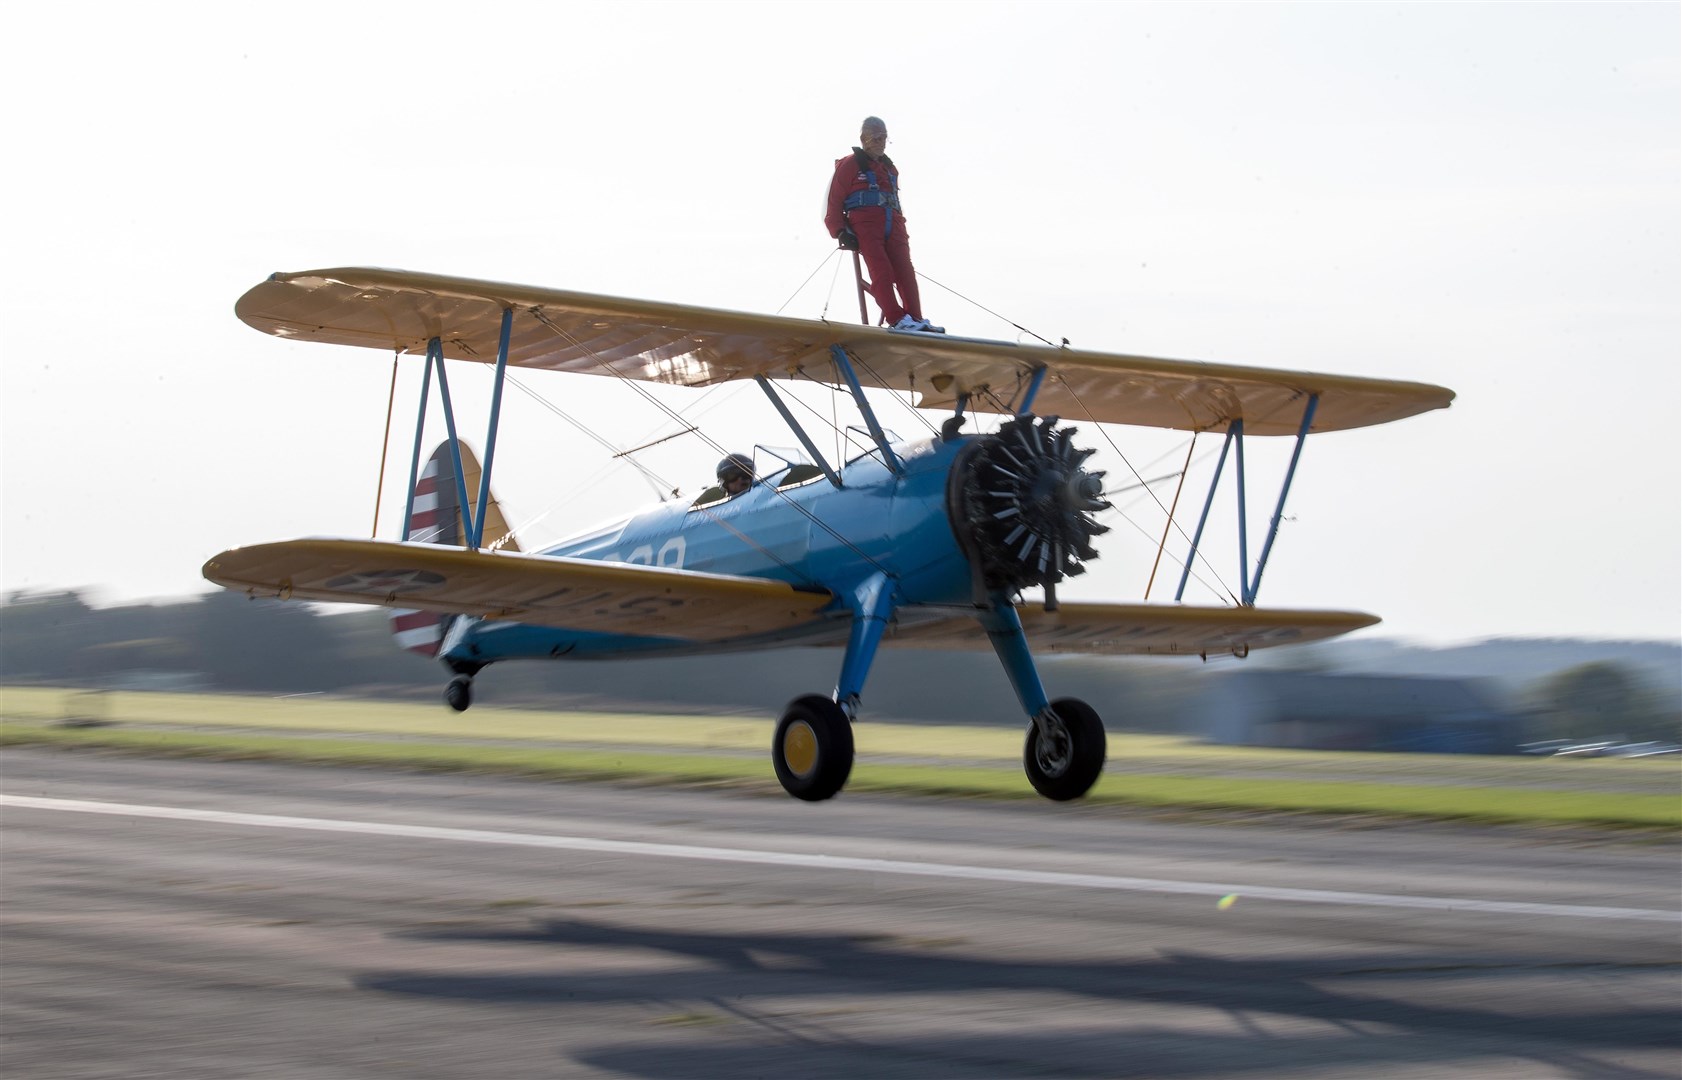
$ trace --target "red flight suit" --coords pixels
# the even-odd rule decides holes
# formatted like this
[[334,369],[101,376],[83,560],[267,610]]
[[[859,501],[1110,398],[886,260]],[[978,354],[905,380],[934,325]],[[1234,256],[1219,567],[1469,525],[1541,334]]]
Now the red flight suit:
[[[892,326],[908,313],[917,320],[922,318],[916,275],[911,259],[903,214],[898,209],[898,170],[887,156],[872,160],[864,150],[855,147],[853,153],[836,161],[824,220],[831,237],[838,237],[844,225],[849,225],[859,239],[859,252],[869,273],[869,291],[877,303],[887,325]],[[848,206],[849,199],[855,203],[862,201],[876,204]]]

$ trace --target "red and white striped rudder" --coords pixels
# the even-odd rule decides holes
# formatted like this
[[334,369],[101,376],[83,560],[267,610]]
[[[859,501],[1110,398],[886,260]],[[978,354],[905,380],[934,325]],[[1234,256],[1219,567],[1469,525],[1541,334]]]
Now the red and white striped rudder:
[[[450,445],[447,441],[437,447],[417,478],[408,533],[404,540],[455,547],[464,546],[467,538],[460,508]],[[401,648],[428,658],[435,658],[454,615],[436,612],[398,609],[391,613],[392,634]],[[520,550],[493,496],[488,501],[489,510],[482,538],[484,547],[510,551]],[[462,469],[470,505],[476,504],[481,469],[472,451],[465,443],[461,444]]]

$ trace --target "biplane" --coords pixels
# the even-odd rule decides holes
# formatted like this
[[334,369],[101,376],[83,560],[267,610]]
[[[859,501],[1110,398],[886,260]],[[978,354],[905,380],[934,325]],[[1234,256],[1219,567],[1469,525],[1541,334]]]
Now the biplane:
[[[834,690],[797,697],[780,715],[772,740],[773,771],[789,795],[814,802],[840,792],[854,764],[853,728],[873,661],[882,646],[994,651],[1027,718],[1024,767],[1033,789],[1053,801],[1082,797],[1101,774],[1107,749],[1103,722],[1087,702],[1047,696],[1033,652],[1202,656],[1331,638],[1380,621],[1360,611],[1262,609],[1255,600],[1307,435],[1390,422],[1450,405],[1453,392],[1428,384],[1120,355],[718,310],[393,270],[336,269],[273,274],[237,301],[237,317],[271,335],[413,355],[424,367],[402,540],[307,538],[234,549],[209,559],[203,573],[210,581],[251,595],[392,607],[399,643],[443,662],[451,674],[444,698],[457,711],[470,707],[473,678],[489,664],[519,658],[592,659],[739,651],[803,645],[841,648]],[[510,367],[696,387],[739,379],[755,382],[805,451],[758,463],[747,491],[664,501],[538,551],[519,551],[490,492],[504,383]],[[1106,491],[1069,421],[1225,433],[1221,452],[1185,566],[1188,572],[1231,450],[1242,507],[1245,437],[1295,438],[1267,537],[1234,605],[1204,606],[1176,603],[1060,602],[1056,587],[1096,558]],[[787,403],[786,380],[815,380],[851,397],[864,421],[863,453],[829,461]],[[445,362],[495,365],[482,468],[458,433]],[[884,430],[866,390],[892,390],[948,417],[924,437],[901,441]],[[449,437],[423,460],[427,397],[436,384]],[[965,422],[979,412],[995,429],[965,433]],[[1241,567],[1250,565],[1240,514]]]

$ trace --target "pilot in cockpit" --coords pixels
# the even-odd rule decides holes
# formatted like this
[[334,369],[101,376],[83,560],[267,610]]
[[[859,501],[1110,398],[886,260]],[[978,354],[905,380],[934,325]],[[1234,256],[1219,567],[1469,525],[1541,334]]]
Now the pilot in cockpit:
[[726,498],[734,497],[748,490],[753,483],[753,461],[748,456],[740,453],[732,453],[719,462],[716,473],[718,483]]

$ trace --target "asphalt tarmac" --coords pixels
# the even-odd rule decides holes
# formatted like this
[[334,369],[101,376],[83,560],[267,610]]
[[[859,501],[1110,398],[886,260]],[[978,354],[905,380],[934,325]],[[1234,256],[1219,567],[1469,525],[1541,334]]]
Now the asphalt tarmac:
[[0,755],[2,1073],[33,1078],[959,1077],[1682,1077],[1682,888],[1676,844],[1578,833],[1436,826],[1188,820],[1115,808],[853,796],[806,806],[774,792],[683,790],[19,750]]

